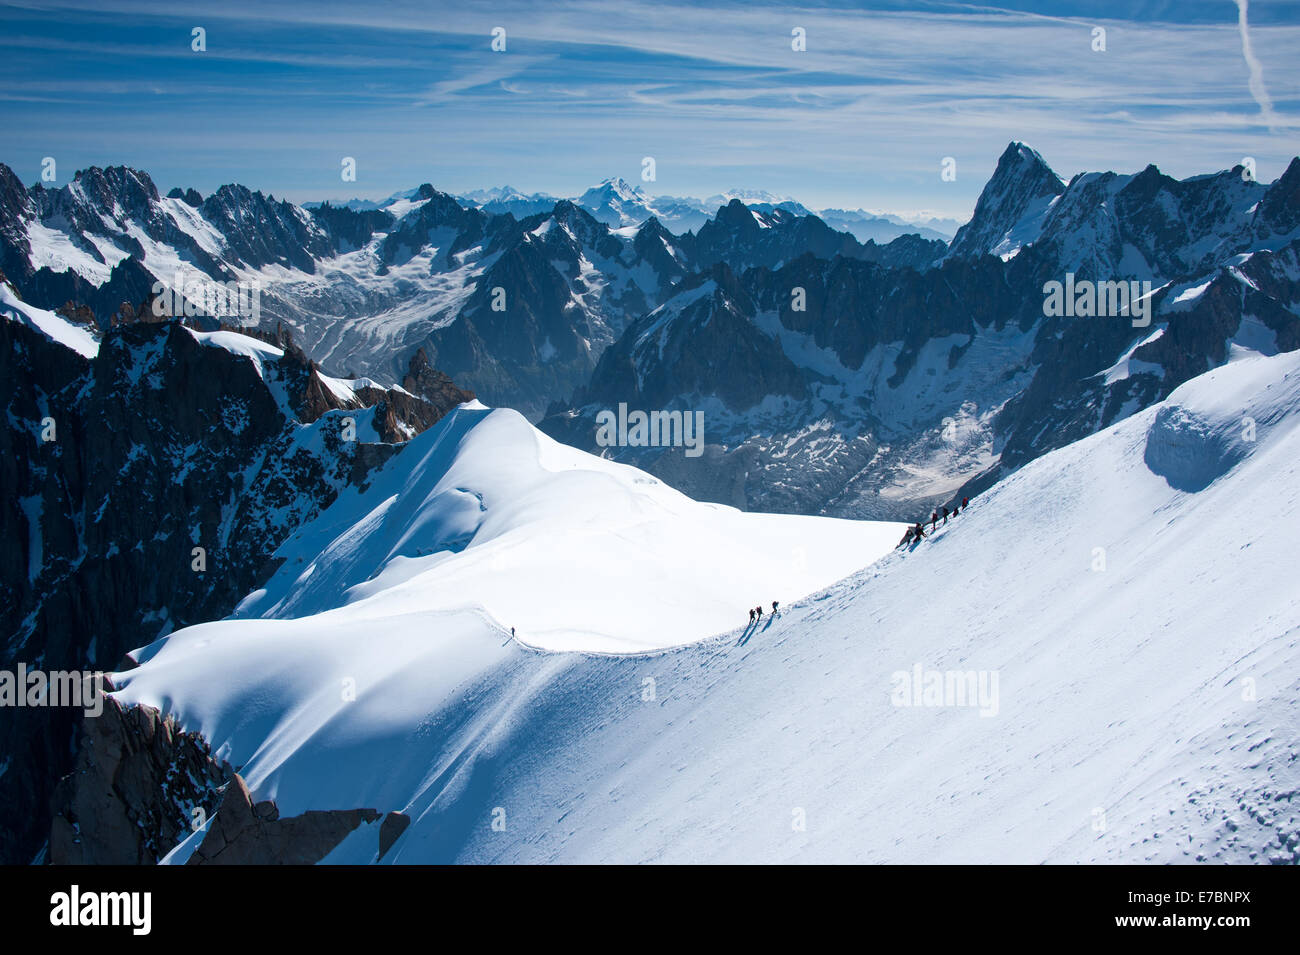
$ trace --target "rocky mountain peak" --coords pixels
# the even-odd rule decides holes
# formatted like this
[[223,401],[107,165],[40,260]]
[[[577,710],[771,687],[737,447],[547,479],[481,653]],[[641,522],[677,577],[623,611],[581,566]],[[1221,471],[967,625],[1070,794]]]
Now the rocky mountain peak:
[[994,251],[1000,242],[1013,233],[1030,217],[1044,213],[1048,202],[1065,191],[1065,184],[1035,150],[1020,142],[1011,142],[1000,157],[994,173],[982,191],[971,221],[959,230],[949,249],[949,257],[985,254]]
[[75,173],[74,180],[85,197],[99,208],[108,211],[112,210],[115,203],[127,210],[138,210],[158,201],[160,196],[151,178],[147,173],[124,166],[111,166],[104,168],[93,166]]

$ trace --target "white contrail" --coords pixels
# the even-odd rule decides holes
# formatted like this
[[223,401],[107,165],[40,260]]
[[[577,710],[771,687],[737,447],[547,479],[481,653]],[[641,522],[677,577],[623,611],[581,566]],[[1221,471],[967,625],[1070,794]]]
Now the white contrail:
[[1254,55],[1249,34],[1248,13],[1248,0],[1235,0],[1239,15],[1239,27],[1241,38],[1243,56],[1250,71],[1249,86],[1250,92],[1260,107],[1262,115],[1270,130],[1274,129],[1276,118],[1272,102],[1264,83],[1262,65]]

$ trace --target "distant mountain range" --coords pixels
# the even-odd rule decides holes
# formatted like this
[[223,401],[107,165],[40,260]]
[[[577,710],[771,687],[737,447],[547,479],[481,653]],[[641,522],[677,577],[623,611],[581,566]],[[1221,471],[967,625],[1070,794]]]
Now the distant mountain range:
[[[593,449],[599,411],[618,406],[706,410],[709,468],[688,463],[677,448],[605,448],[702,497],[752,509],[885,517],[908,516],[1149,404],[1240,346],[1268,352],[1296,347],[1297,162],[1274,185],[1259,184],[1235,169],[1179,181],[1150,167],[1136,174],[1087,173],[1064,183],[1031,147],[1012,142],[952,244],[906,234],[883,244],[861,240],[799,206],[762,193],[729,198],[695,229],[674,233],[659,216],[683,201],[647,196],[623,180],[610,179],[571,201],[501,188],[458,199],[427,184],[368,210],[326,204],[308,210],[235,184],[204,197],[191,189],[160,196],[145,172],[118,167],[87,169],[62,188],[26,187],[0,165],[0,266],[27,303],[45,309],[87,309],[102,327],[149,304],[153,285],[184,269],[214,281],[258,282],[263,332],[284,327],[308,356],[334,377],[399,383],[416,353],[492,405],[513,406],[568,443]],[[1043,289],[1068,275],[1084,280],[1150,282],[1151,324],[1137,328],[1126,315],[1080,321],[1046,314]]]
[[[924,215],[909,219],[892,213],[837,209],[812,210],[792,199],[762,190],[734,189],[702,199],[648,194],[618,177],[605,180],[570,200],[613,229],[636,227],[653,217],[674,234],[697,230],[734,198],[759,211],[770,212],[779,208],[799,216],[817,215],[833,228],[853,234],[860,242],[886,243],[908,233],[932,240],[950,241],[962,223],[954,219]],[[526,194],[507,186],[465,192],[456,196],[461,203],[494,215],[508,212],[520,219],[550,210],[562,198],[539,192]],[[364,211],[388,208],[414,196],[417,190],[408,190],[379,201],[356,199],[328,202],[332,206]],[[305,208],[316,208],[324,202],[308,202]]]
[[692,232],[672,233],[653,213],[646,218],[639,193],[614,180],[573,201],[542,202],[536,212],[514,194],[501,191],[478,207],[427,185],[394,197],[379,208],[356,209],[328,204],[306,209],[236,184],[224,186],[208,197],[180,188],[162,197],[146,173],[121,167],[91,168],[57,190],[38,185],[26,190],[7,167],[0,166],[0,267],[31,305],[53,309],[73,303],[87,308],[106,326],[126,303],[136,310],[151,300],[156,281],[172,285],[180,272],[214,282],[245,281],[259,284],[261,328],[287,327],[307,354],[338,376],[360,375],[399,382],[412,356],[422,347],[433,363],[495,404],[513,405],[534,418],[587,380],[600,354],[631,321],[663,302],[677,280],[724,257],[734,268],[777,264],[808,252],[924,269],[944,252],[945,243],[906,235],[883,245],[835,230],[814,216],[778,207],[764,212],[731,200]]

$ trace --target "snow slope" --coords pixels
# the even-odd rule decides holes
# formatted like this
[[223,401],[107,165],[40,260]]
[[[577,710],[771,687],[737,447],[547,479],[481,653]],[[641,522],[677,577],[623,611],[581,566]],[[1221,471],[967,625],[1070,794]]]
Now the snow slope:
[[730,628],[759,602],[800,597],[821,588],[889,551],[902,535],[903,525],[744,513],[726,506],[696,503],[643,472],[566,447],[536,431],[516,411],[488,409],[475,402],[461,407],[413,442],[364,492],[352,492],[287,541],[276,554],[286,562],[265,588],[244,599],[234,617],[297,617],[338,609],[334,616],[379,621],[396,615],[485,610],[502,628],[515,627],[520,640],[545,649],[614,652],[656,649],[693,642]]
[[[234,620],[188,628],[139,652],[143,666],[121,676],[120,698],[160,706],[205,735],[239,766],[257,798],[276,798],[285,816],[311,808],[398,808],[414,819],[384,862],[668,861],[1075,862],[1300,862],[1300,594],[1292,584],[1300,441],[1300,355],[1244,358],[1192,380],[1160,404],[1025,466],[912,551],[898,551],[759,625],[677,649],[627,656],[543,652],[515,644],[481,611],[419,612],[415,593],[291,620]],[[900,673],[972,673],[997,691],[977,705],[897,705]],[[372,862],[378,838],[372,827],[355,832],[326,861]],[[549,598],[581,616],[589,589],[577,568],[572,583]],[[639,581],[647,618],[665,605],[654,583]],[[596,515],[575,507],[574,524]],[[339,690],[355,680],[355,702]],[[183,860],[193,836],[171,858]]]
[[86,358],[93,358],[98,354],[99,341],[89,329],[71,322],[56,313],[29,305],[21,300],[7,283],[0,282],[0,316],[32,327],[51,340],[64,345]]

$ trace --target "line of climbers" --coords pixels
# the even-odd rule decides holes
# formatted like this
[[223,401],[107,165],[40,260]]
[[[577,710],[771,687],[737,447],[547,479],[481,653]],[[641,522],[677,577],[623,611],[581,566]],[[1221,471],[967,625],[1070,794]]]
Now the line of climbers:
[[[963,497],[960,503],[950,511],[946,505],[932,513],[931,522],[931,533],[941,523],[945,525],[950,517],[954,517],[968,507],[969,501],[968,497]],[[903,538],[897,546],[901,547],[913,542],[925,539],[924,522],[920,521],[913,526],[907,528]]]
[[[752,624],[757,620],[761,621],[763,610],[761,603],[757,608],[750,609],[749,614],[750,623]],[[776,615],[778,610],[778,601],[772,601],[772,615]]]

